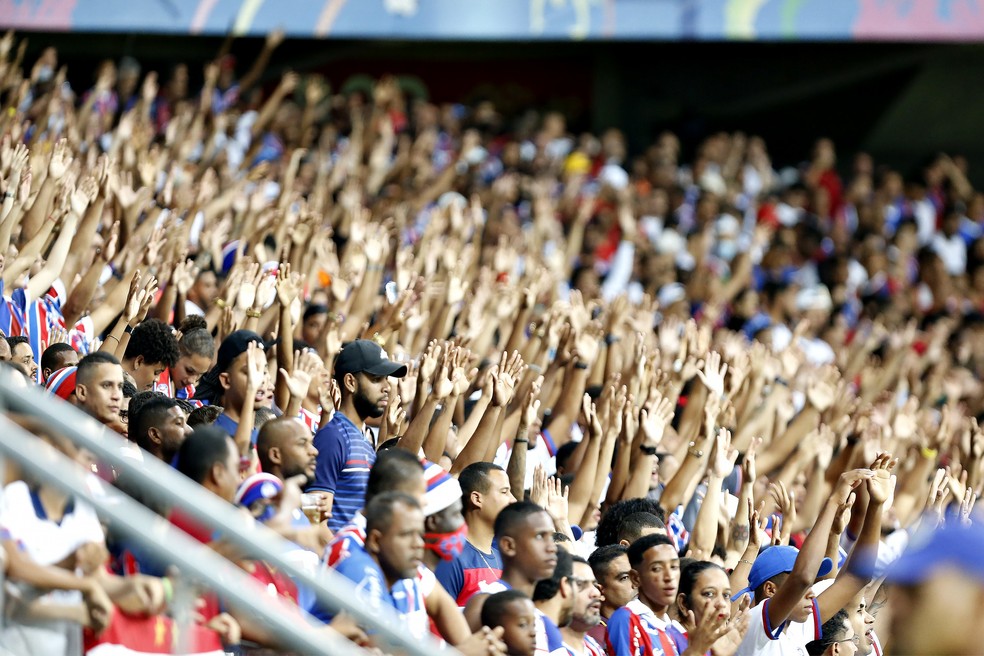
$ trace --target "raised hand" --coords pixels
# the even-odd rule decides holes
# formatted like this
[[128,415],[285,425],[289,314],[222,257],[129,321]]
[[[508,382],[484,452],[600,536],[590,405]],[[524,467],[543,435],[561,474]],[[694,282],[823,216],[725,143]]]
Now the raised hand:
[[547,480],[547,499],[545,508],[553,520],[560,522],[565,522],[569,521],[568,517],[569,501],[569,486],[564,486],[559,478],[554,477]]
[[645,437],[645,447],[657,447],[664,436],[665,430],[672,420],[674,409],[671,401],[667,398],[657,395],[656,401],[640,412],[640,425]]
[[590,395],[584,394],[582,400],[582,409],[586,422],[586,427],[592,438],[600,438],[603,432],[602,426],[598,416],[596,404],[591,399]]
[[688,633],[690,647],[695,653],[706,654],[716,642],[725,636],[732,629],[729,618],[723,615],[712,613],[706,613],[701,622],[697,623],[696,618],[692,610],[687,610],[687,623],[695,628]]
[[728,364],[722,363],[720,354],[715,351],[711,351],[706,357],[703,370],[697,370],[697,376],[712,395],[720,398],[724,398],[724,387],[725,379],[728,369]]
[[172,280],[176,287],[179,295],[186,297],[195,281],[201,270],[190,260],[183,260],[176,265],[172,276]]
[[795,521],[796,517],[795,495],[792,491],[788,491],[782,481],[770,484],[770,493],[775,504],[782,517],[782,523],[784,530],[787,526],[791,529]]
[[578,332],[575,342],[575,351],[577,360],[582,363],[591,366],[596,361],[600,351],[600,342],[602,331],[600,325],[592,325],[581,331]]
[[259,264],[254,262],[246,269],[236,297],[236,305],[237,309],[244,311],[253,307],[255,301],[257,289],[257,278],[260,269]]
[[160,259],[161,252],[167,240],[166,234],[163,227],[157,227],[153,232],[146,246],[145,253],[145,262],[148,267],[154,267]]
[[937,523],[942,522],[947,499],[951,492],[948,479],[950,479],[944,468],[938,468],[930,488],[927,503],[928,508],[932,508],[937,516]]
[[729,475],[734,469],[734,464],[738,454],[737,450],[733,448],[731,432],[724,428],[720,428],[715,441],[714,454],[711,460],[712,466],[712,473],[719,478],[723,478]]
[[749,514],[749,524],[750,528],[749,535],[749,548],[757,552],[761,546],[762,540],[766,527],[767,519],[764,513],[764,500],[757,510],[753,508],[753,502],[750,497],[748,500]]
[[448,398],[454,390],[454,385],[451,378],[450,369],[452,365],[449,345],[445,345],[442,354],[440,367],[436,369],[436,374],[432,382],[432,394],[435,399],[442,400]]
[[850,520],[851,515],[851,511],[856,499],[856,494],[852,492],[848,497],[845,503],[838,505],[834,518],[831,531],[835,535],[842,535]]
[[137,269],[131,279],[129,289],[124,307],[124,317],[129,325],[133,325],[138,314],[146,293],[142,284],[141,271]]
[[835,384],[824,379],[814,380],[807,390],[807,399],[812,406],[821,413],[829,409],[833,403],[836,397],[836,388]]
[[291,396],[302,400],[307,397],[311,383],[321,366],[320,359],[316,357],[304,357],[308,354],[297,351],[294,357],[294,370],[291,374],[282,368],[278,369],[284,380]]
[[475,367],[466,372],[466,367],[472,353],[467,349],[459,346],[454,346],[450,366],[450,374],[453,385],[453,395],[459,396],[466,392],[470,384],[470,381],[475,379],[479,370]]
[[269,306],[277,292],[276,288],[277,280],[266,272],[262,272],[257,287],[253,308],[254,311],[259,311]]
[[870,479],[874,476],[874,472],[870,469],[853,469],[845,472],[841,474],[831,496],[831,500],[836,502],[838,505],[845,504],[851,492],[864,482]]
[[757,480],[756,459],[756,453],[763,441],[763,437],[755,437],[752,440],[744,456],[742,464],[743,476],[743,480],[753,484]]
[[546,471],[542,464],[537,464],[534,471],[532,486],[530,492],[530,501],[535,504],[540,506],[546,509],[548,501],[548,479]]
[[51,180],[59,180],[67,171],[73,160],[68,144],[67,139],[61,139],[56,143],[50,160],[48,164],[48,175]]
[[963,525],[969,525],[972,523],[971,514],[978,498],[978,492],[968,486],[960,507],[960,520]]
[[507,352],[503,352],[496,374],[493,378],[493,404],[500,407],[508,405],[512,399],[518,379],[526,367],[518,351],[514,351],[510,358]]
[[262,386],[266,377],[266,371],[259,357],[259,353],[263,349],[255,342],[249,342],[247,349],[247,397],[253,397]]
[[156,277],[151,276],[145,283],[142,292],[142,298],[135,320],[131,325],[136,325],[143,321],[156,301],[156,295],[159,289]]
[[872,503],[883,504],[893,492],[893,481],[891,477],[891,472],[898,460],[893,460],[891,454],[885,453],[881,453],[872,464],[870,468],[874,474],[867,479],[867,483],[869,496]]

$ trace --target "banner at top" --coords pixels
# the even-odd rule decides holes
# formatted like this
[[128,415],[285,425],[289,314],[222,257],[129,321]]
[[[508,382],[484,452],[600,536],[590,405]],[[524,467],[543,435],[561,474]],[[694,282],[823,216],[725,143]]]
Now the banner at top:
[[789,40],[886,40],[975,41],[984,39],[984,0],[137,0],[0,0],[0,26],[26,30],[221,35],[263,35],[279,25],[292,37],[447,40]]

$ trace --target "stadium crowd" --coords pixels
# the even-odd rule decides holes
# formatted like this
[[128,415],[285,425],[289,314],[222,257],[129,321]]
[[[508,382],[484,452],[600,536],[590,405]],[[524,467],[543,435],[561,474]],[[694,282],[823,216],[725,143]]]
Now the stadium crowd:
[[[619,130],[572,135],[556,112],[503,117],[492,102],[438,105],[405,91],[392,77],[347,94],[332,93],[324,78],[287,71],[265,92],[258,84],[284,35],[274,32],[245,76],[228,54],[205,65],[203,88],[193,92],[187,65],[147,73],[132,59],[100,64],[90,89],[72,89],[55,48],[26,62],[26,42],[9,33],[0,40],[0,324],[3,371],[83,411],[293,543],[298,559],[351,578],[363,607],[398,611],[410,636],[433,634],[466,654],[633,656],[792,654],[969,654],[984,645],[984,531],[973,510],[984,479],[981,376],[984,369],[984,201],[961,158],[937,154],[908,176],[862,155],[838,168],[833,143],[822,138],[803,164],[776,171],[762,138],[711,134],[687,161],[673,133],[632,157]],[[178,574],[105,527],[87,505],[7,468],[0,513],[7,590],[0,644],[13,654],[80,654],[122,638],[124,624],[167,628]],[[248,653],[279,652],[279,638],[203,591],[194,626],[202,645]],[[373,630],[318,604],[304,587],[262,561],[239,560],[240,567],[284,599],[359,645],[376,648]],[[41,424],[12,417],[110,483],[119,475]],[[153,509],[222,554],[223,538],[176,507]]]

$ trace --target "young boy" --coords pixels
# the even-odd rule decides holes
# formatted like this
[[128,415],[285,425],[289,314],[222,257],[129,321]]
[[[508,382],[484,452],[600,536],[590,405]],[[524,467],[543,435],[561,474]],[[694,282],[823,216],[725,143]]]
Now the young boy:
[[536,618],[535,607],[531,599],[524,593],[518,590],[512,589],[490,595],[483,605],[481,615],[482,624],[490,628],[502,627],[504,631],[502,637],[507,647],[508,656],[533,656],[536,644]]

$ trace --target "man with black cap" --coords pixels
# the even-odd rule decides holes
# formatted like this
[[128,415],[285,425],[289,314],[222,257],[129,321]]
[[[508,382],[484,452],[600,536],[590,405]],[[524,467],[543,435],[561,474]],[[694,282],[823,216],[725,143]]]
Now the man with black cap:
[[378,344],[369,340],[357,340],[344,345],[336,359],[334,367],[334,378],[341,392],[341,402],[331,421],[316,433],[314,444],[318,451],[315,479],[308,490],[328,493],[333,512],[328,520],[329,529],[336,531],[350,522],[356,512],[362,508],[370,469],[375,461],[375,449],[371,435],[367,436],[366,419],[381,417],[386,409],[389,393],[389,377],[404,377],[408,371],[406,366],[391,361]]

